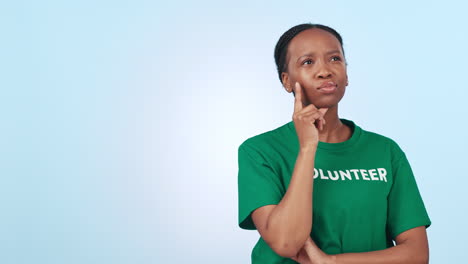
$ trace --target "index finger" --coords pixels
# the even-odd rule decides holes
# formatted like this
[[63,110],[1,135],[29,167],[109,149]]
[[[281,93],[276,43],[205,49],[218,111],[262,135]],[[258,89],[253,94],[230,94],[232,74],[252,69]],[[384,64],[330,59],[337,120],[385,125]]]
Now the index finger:
[[299,83],[297,82],[296,81],[294,90],[295,92],[295,96],[294,111],[297,112],[303,109],[302,94],[302,89]]

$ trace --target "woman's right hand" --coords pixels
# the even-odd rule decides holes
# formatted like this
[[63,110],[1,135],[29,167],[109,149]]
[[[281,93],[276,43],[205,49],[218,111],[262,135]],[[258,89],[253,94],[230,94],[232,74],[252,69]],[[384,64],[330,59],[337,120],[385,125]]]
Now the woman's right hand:
[[312,261],[311,263],[310,258],[305,250],[304,246],[298,253],[296,256],[291,258],[292,259],[300,264],[312,264]]
[[308,237],[304,245],[295,257],[291,258],[295,261],[301,264],[336,264],[336,257],[327,254],[322,251],[315,243],[311,238],[312,237]]
[[305,107],[302,100],[303,95],[302,92],[302,87],[297,81],[295,84],[295,98],[293,118],[294,123],[296,131],[299,141],[300,149],[312,148],[316,148],[318,144],[319,140],[318,135],[318,129],[322,130],[324,125],[326,124],[324,116],[328,109],[329,108],[325,108],[317,109],[312,103]]

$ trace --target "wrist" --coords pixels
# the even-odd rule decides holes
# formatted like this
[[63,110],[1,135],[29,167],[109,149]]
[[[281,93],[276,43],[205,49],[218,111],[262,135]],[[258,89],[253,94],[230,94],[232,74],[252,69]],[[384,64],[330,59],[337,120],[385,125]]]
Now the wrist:
[[337,264],[337,256],[335,255],[327,255],[328,257],[328,261],[325,263],[330,264]]
[[309,144],[304,146],[300,146],[300,148],[299,148],[301,153],[315,153],[317,148],[318,144]]

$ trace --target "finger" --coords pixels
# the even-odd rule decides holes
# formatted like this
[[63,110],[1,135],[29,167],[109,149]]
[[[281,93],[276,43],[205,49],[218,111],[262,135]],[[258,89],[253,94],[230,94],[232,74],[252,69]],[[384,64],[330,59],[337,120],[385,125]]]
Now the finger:
[[328,110],[328,108],[320,108],[322,109],[318,109],[318,110],[321,115],[321,117],[320,117],[322,129],[323,129],[323,127],[326,123],[326,121],[324,117],[326,113]]
[[318,129],[319,124],[318,121],[320,120],[320,116],[321,117],[319,112],[310,112],[308,113],[304,113],[297,116],[297,119],[310,124],[313,125],[315,124]]
[[318,110],[316,106],[311,103],[310,104],[303,108],[301,112],[310,112],[308,111],[316,112]]
[[323,130],[323,126],[327,125],[326,124],[326,121],[324,117],[323,116],[319,119],[321,124]]
[[321,108],[317,110],[320,111],[324,116],[328,110],[328,108]]
[[302,96],[302,89],[299,83],[297,81],[295,84],[295,90],[294,88],[295,94],[295,100],[294,111],[297,112],[303,109]]
[[312,121],[312,118],[314,122],[320,120],[322,117],[321,113],[317,112],[319,111],[313,112],[312,111],[310,112],[303,113],[299,115],[301,117],[299,118],[306,119],[311,119]]
[[322,258],[324,253],[319,249],[313,241],[311,241],[305,245],[304,248],[309,259],[318,259]]
[[323,117],[319,117],[321,118],[318,118],[318,123],[319,121],[321,125],[324,126],[326,123],[325,119]]
[[302,111],[303,112],[314,111],[312,112],[318,111],[320,112],[322,116],[324,116],[328,110],[328,108],[322,108],[318,109],[316,106],[311,103],[310,104],[303,108]]

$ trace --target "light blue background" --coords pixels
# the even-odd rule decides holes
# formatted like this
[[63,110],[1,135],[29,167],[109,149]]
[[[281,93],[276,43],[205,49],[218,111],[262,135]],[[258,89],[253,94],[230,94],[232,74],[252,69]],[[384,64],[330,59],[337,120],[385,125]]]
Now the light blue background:
[[460,263],[466,252],[467,185],[466,152],[468,148],[466,116],[468,43],[466,5],[461,1],[442,1],[192,1],[19,1],[4,2],[0,10],[0,88],[1,165],[0,192],[0,263],[249,263],[251,251],[258,237],[258,232],[241,230],[237,225],[237,147],[247,138],[277,127],[291,120],[293,97],[282,89],[276,74],[273,56],[274,45],[282,33],[294,25],[305,22],[322,23],[336,28],[342,35],[349,65],[350,84],[340,106],[340,117],[352,119],[364,129],[383,134],[396,140],[408,156],[432,222],[428,232],[432,263]]

